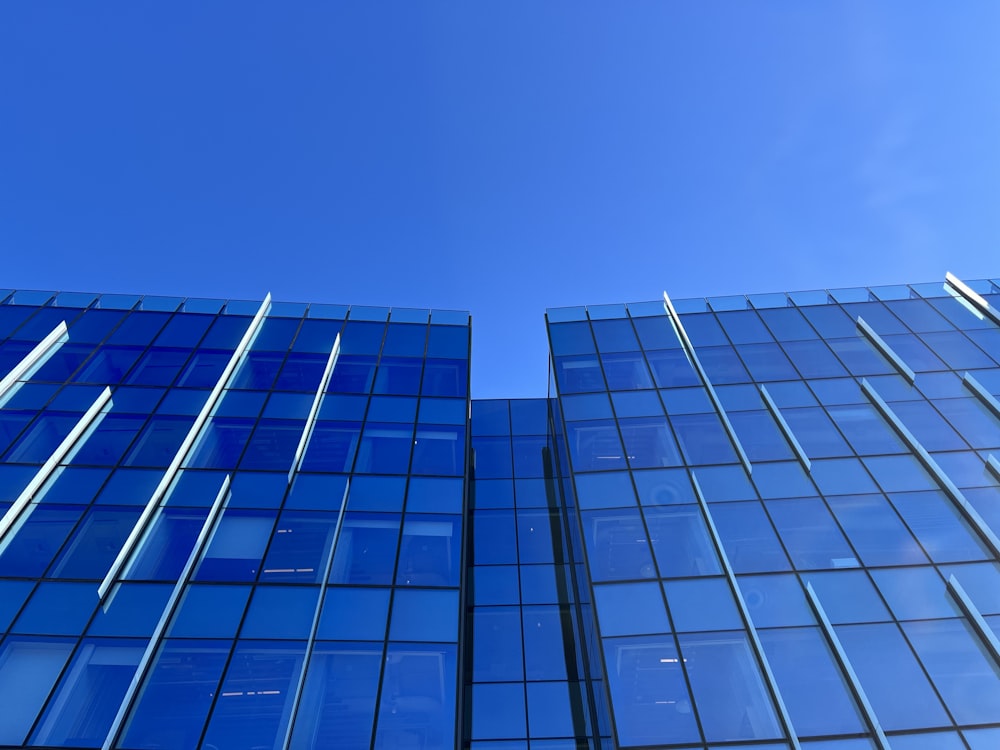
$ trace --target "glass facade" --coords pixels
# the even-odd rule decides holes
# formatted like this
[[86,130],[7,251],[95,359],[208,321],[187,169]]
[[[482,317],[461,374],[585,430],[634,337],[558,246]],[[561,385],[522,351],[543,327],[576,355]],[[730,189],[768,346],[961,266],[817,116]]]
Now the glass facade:
[[548,398],[473,401],[469,386],[471,316],[453,311],[0,290],[0,747],[252,750],[267,748],[562,750],[625,748],[804,750],[984,750],[1000,744],[1000,282],[949,277],[944,283],[552,309],[545,314],[552,361]]

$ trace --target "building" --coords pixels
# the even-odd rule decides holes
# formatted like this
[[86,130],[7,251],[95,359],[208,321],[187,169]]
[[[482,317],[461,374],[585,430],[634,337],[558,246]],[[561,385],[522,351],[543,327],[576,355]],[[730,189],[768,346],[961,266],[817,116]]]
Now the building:
[[448,311],[0,290],[0,747],[246,750],[264,748],[543,750],[634,748],[792,750],[995,750],[1000,738],[1000,280],[963,282],[949,275],[944,283],[555,309],[545,315],[552,355],[549,399],[470,400],[470,316]]

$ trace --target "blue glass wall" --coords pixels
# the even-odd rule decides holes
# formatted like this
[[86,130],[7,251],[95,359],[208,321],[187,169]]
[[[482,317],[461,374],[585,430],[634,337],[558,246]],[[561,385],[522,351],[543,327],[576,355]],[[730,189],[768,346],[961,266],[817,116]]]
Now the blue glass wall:
[[[991,747],[1000,741],[1000,675],[995,637],[998,631],[1000,473],[987,464],[1000,447],[1000,332],[994,319],[948,286],[935,285],[680,301],[671,315],[662,302],[549,310],[552,362],[578,508],[575,521],[583,538],[617,746],[870,748]],[[996,307],[1000,286],[978,281],[977,292]],[[974,611],[960,605],[962,591]]]
[[549,399],[470,401],[468,313],[324,305],[0,290],[0,748],[348,749],[590,750],[620,748],[807,750],[994,750],[1000,742],[1000,282],[934,284],[565,308],[546,313],[552,358]]
[[[48,300],[18,293],[0,307],[2,372],[10,372],[57,323],[68,322],[68,332],[3,397],[3,507],[10,522],[0,540],[0,697],[0,744],[11,746],[157,748],[407,747],[453,748],[457,740],[467,449],[469,322],[467,313],[273,304],[255,329],[257,305],[196,300],[93,298]],[[44,466],[107,385],[112,398],[55,466]]]

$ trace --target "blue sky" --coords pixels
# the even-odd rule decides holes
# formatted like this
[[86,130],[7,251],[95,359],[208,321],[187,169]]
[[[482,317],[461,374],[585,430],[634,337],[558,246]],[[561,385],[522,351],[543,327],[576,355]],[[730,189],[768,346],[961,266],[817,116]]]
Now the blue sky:
[[965,278],[1000,277],[1000,4],[990,0],[955,3],[634,0],[620,3],[531,0],[427,2],[0,2],[0,286],[260,299],[269,290],[277,299],[470,309],[474,320],[473,392],[476,397],[544,395],[546,385],[545,307],[654,299],[666,288],[674,298],[940,279],[948,269]]

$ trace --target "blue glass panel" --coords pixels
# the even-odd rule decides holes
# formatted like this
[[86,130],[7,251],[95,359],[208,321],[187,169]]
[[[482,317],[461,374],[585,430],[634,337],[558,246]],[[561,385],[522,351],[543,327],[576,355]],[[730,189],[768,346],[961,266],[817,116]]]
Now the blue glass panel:
[[716,741],[778,738],[782,735],[770,697],[744,632],[680,635],[679,640],[706,739]]
[[759,502],[719,503],[712,508],[712,516],[728,558],[735,572],[744,573],[788,570],[790,565],[767,515]]
[[400,520],[397,514],[347,512],[344,518],[336,546],[330,578],[330,583],[388,584],[392,582],[397,547],[399,538]]
[[[620,509],[611,511],[589,511],[581,514],[584,528],[584,536],[588,554],[590,578],[594,581],[638,579],[656,577],[656,569],[653,563],[645,528],[639,510]],[[651,527],[650,534],[656,543],[659,536]],[[664,576],[669,574],[665,571],[660,571]]]
[[680,658],[672,639],[662,637],[651,637],[608,639],[603,642],[608,681],[619,743],[623,745],[655,745],[667,743],[700,742],[700,735],[693,712]]
[[884,729],[889,730],[950,726],[950,721],[924,674],[896,626],[892,624],[838,626],[837,634]]
[[[991,750],[996,747],[1000,739],[1000,731],[996,728],[985,728],[987,729],[966,730],[962,733],[972,750]],[[935,747],[934,750],[940,750],[940,748]]]
[[251,320],[249,317],[230,315],[217,317],[201,342],[202,348],[210,348],[234,350],[245,333]]
[[339,640],[380,640],[385,637],[388,612],[390,589],[333,586],[327,589],[316,637],[320,639]]
[[857,567],[859,563],[854,554],[822,500],[816,499],[800,499],[796,500],[767,501],[766,506],[795,566],[800,569]]
[[[29,383],[16,385],[0,398],[0,406],[6,409],[15,411],[34,412],[38,411],[45,407],[60,388],[58,384]],[[17,415],[9,423],[5,418],[0,424],[0,448],[6,448],[30,417],[25,413],[23,423],[18,424]],[[20,361],[20,356],[11,358],[9,362],[4,360],[3,356],[4,352],[0,349],[0,372],[6,373]],[[12,425],[18,425],[16,431],[10,432]]]
[[857,404],[848,406],[837,406],[829,407],[828,412],[852,446],[859,455],[874,455],[906,452],[907,448],[899,437],[876,411],[873,406],[866,404]]
[[450,426],[418,425],[413,442],[413,458],[411,470],[413,474],[431,474],[457,476],[465,474],[465,426]]
[[229,387],[234,389],[267,390],[272,386],[285,358],[285,354],[259,352],[251,351],[246,354],[229,383]]
[[463,504],[463,491],[464,483],[461,478],[447,478],[413,477],[410,482],[407,494],[407,501],[406,508],[408,512],[435,513],[461,513]]
[[413,736],[416,727],[421,741],[422,750],[452,750],[455,746],[455,693],[456,647],[447,645],[415,644],[390,644],[387,649],[374,749],[383,750],[404,746]]
[[270,538],[274,523],[275,513],[271,511],[227,508],[218,522],[193,576],[193,580],[212,581],[254,581],[260,568],[260,561]]
[[567,633],[572,633],[571,616],[569,607],[549,606],[525,606],[522,610],[522,624],[524,640],[524,655],[525,675],[527,680],[551,680],[566,679],[566,667],[564,638]]
[[427,326],[394,322],[389,325],[383,346],[383,354],[389,356],[403,356],[420,357],[424,355],[427,332]]
[[272,351],[283,352],[289,348],[300,324],[300,320],[292,318],[276,318],[270,317],[265,319],[253,343],[254,351]]
[[221,399],[214,408],[213,417],[246,417],[255,418],[259,416],[264,405],[268,393],[260,391],[239,391],[225,390]]
[[341,355],[332,374],[328,388],[328,392],[335,393],[368,393],[371,389],[374,378],[376,358],[372,356],[356,355],[358,356]]
[[705,499],[710,503],[754,499],[758,496],[745,469],[741,466],[698,467],[691,472],[696,478]]
[[[872,575],[881,593],[898,619],[923,619],[960,616],[961,612],[946,588],[944,581],[932,566],[911,568],[897,568],[872,571]],[[860,619],[889,619],[884,617],[868,617]]]
[[737,462],[737,457],[731,441],[717,415],[712,414],[673,415],[670,421],[676,432],[681,448],[690,464],[715,464]]
[[838,359],[824,342],[817,340],[787,342],[783,344],[783,348],[799,372],[806,378],[835,378],[846,377],[848,373]]
[[436,590],[398,589],[394,592],[389,633],[390,640],[449,642],[456,641],[458,636],[458,590]]
[[374,396],[371,400],[367,416],[367,420],[382,422],[394,422],[411,423],[415,421],[417,406],[417,399],[408,397],[380,396]]
[[319,355],[290,353],[285,361],[274,385],[274,390],[315,393],[321,382],[325,369],[328,357]]
[[600,358],[608,385],[608,390],[650,389],[654,387],[650,374],[642,354],[638,352],[630,352],[628,353],[615,353],[601,354]]
[[975,448],[980,449],[997,447],[1000,442],[1000,422],[978,400],[969,398],[958,399],[938,399],[933,403],[947,419],[958,429],[965,440]]
[[130,466],[167,467],[172,462],[178,449],[189,431],[194,420],[188,417],[176,416],[154,415],[136,439],[121,465]]
[[764,499],[777,499],[808,496],[816,494],[815,487],[799,462],[782,462],[761,464],[754,467],[753,480],[758,490],[760,497]]
[[122,345],[148,345],[154,338],[169,318],[168,314],[153,312],[137,312],[128,314],[122,323],[109,337],[106,343],[110,343]]
[[619,352],[634,351],[640,348],[639,343],[632,328],[630,321],[627,319],[598,320],[591,322],[598,349],[602,352]]
[[597,357],[593,355],[554,356],[555,375],[559,386],[560,395],[601,391],[605,390],[604,377]]
[[947,578],[953,574],[976,605],[977,609],[984,615],[1000,614],[1000,564],[994,562],[945,566],[941,573]]
[[512,439],[514,466],[515,476],[522,478],[537,477],[544,477],[546,470],[545,456],[544,452],[548,446],[548,438],[541,435],[532,436],[520,435],[515,435]]
[[791,430],[807,455],[812,459],[840,456],[851,456],[853,453],[823,409],[815,407],[785,409],[782,413]]
[[163,471],[140,469],[116,469],[113,473],[95,501],[100,504],[117,505],[145,505],[149,500],[152,492],[162,478]]
[[960,515],[954,503],[942,492],[920,492],[912,493],[891,494],[889,498],[934,562],[955,562],[988,558],[983,544]]
[[582,474],[575,477],[577,503],[579,508],[586,509],[625,507],[633,507],[637,504],[629,473],[625,472],[605,472],[592,474]]
[[285,509],[339,511],[342,505],[347,492],[347,476],[328,474],[313,475],[300,473],[296,475],[285,503]]
[[995,723],[1000,716],[1000,670],[988,655],[969,625],[961,620],[941,620],[934,622],[909,622],[903,624],[903,629],[930,675],[942,698],[959,724],[980,724]]
[[696,500],[690,480],[686,471],[682,469],[659,469],[655,470],[631,472],[638,492],[639,500],[643,505],[663,505],[692,503]]
[[471,427],[473,436],[501,436],[510,434],[509,400],[473,400],[471,407]]
[[107,384],[112,385],[120,382],[142,352],[141,348],[101,347],[95,354],[76,375],[73,379],[78,382]]
[[[534,738],[541,737],[563,737],[583,734],[585,730],[580,726],[575,726],[573,702],[580,702],[580,696],[572,697],[571,692],[578,692],[576,684],[564,682],[533,682],[526,685],[528,697],[528,719],[530,735]],[[558,750],[560,744],[568,750],[576,750],[570,747],[576,742],[564,740],[551,743],[532,742],[532,747],[541,750],[547,746],[550,750]]]
[[181,313],[174,315],[158,336],[155,342],[157,346],[166,347],[195,347],[214,320],[214,316]]
[[471,719],[471,737],[476,740],[500,738],[526,735],[526,726],[524,686],[519,683],[514,684],[478,684],[471,686],[468,696]]
[[77,583],[42,581],[26,604],[10,632],[52,635],[78,635],[82,633],[98,603],[92,583]]
[[70,379],[70,377],[91,354],[94,350],[92,346],[84,345],[65,344],[52,353],[48,358],[41,360],[45,363],[30,377],[37,382],[62,382]]
[[31,505],[23,511],[18,522],[11,529],[0,554],[0,576],[19,577],[40,577],[48,566],[79,518],[83,509],[79,506],[47,505]]
[[241,461],[241,468],[278,471],[290,469],[305,426],[304,421],[292,420],[261,419],[248,443]]
[[194,585],[186,586],[183,598],[167,634],[176,637],[227,638],[235,637],[245,609],[251,589],[249,586]]
[[651,634],[671,632],[660,588],[656,582],[604,585],[594,586],[594,594],[601,634],[605,637],[614,636]]
[[342,352],[346,354],[379,354],[386,327],[384,323],[352,321],[344,325],[341,344]]
[[229,506],[234,507],[255,507],[274,508],[281,504],[287,485],[287,473],[236,472],[233,477],[230,489]]
[[546,510],[524,509],[519,509],[516,514],[517,522],[518,546],[518,558],[521,563],[548,563],[554,561],[553,548],[553,538],[554,530],[559,528],[560,518],[558,513]]
[[367,397],[363,395],[329,394],[323,398],[317,418],[321,420],[337,420],[360,421],[364,419],[368,401]]
[[329,353],[341,328],[341,321],[308,319],[303,322],[292,348],[295,352]]
[[[590,420],[610,418],[614,417],[607,393],[595,393],[564,396],[560,400],[564,418],[568,421]],[[475,426],[475,417],[472,422]]]
[[772,343],[748,344],[739,347],[739,353],[751,375],[754,381],[761,382],[796,379],[799,375],[778,344]]
[[465,326],[453,326],[430,325],[426,357],[460,358],[467,358],[469,354],[469,328]]
[[480,510],[473,513],[472,528],[473,535],[472,556],[474,565],[517,563],[517,535],[513,512],[502,510]]
[[303,639],[308,638],[316,608],[320,587],[257,586],[252,597],[241,632],[242,638],[277,639]]
[[221,489],[227,473],[216,471],[205,471],[181,470],[178,475],[168,494],[167,503],[171,505],[191,507],[210,507],[216,499]]
[[759,628],[805,625],[814,625],[815,621],[810,607],[806,600],[804,591],[795,575],[762,575],[760,576],[740,576],[738,582],[752,621]]
[[228,417],[213,417],[202,429],[195,447],[184,463],[184,467],[201,468],[233,469],[237,464],[254,425],[253,420]]
[[4,457],[5,461],[13,463],[44,463],[73,428],[79,419],[79,415],[47,412],[43,412],[25,432]]
[[793,458],[790,446],[770,413],[763,411],[747,411],[730,414],[730,420],[749,458],[752,462]]
[[239,642],[233,653],[206,731],[203,747],[266,748],[278,746],[283,742],[304,661],[305,644],[285,644],[261,642]]
[[[508,565],[498,566],[476,566],[471,570],[472,576],[471,592],[474,604],[478,606],[487,605],[518,604],[520,600],[518,575],[519,571],[518,566]],[[550,566],[524,566],[523,571],[543,569],[548,569]]]
[[996,367],[996,363],[964,335],[956,330],[951,332],[925,333],[920,336],[930,347],[950,368],[958,370]]
[[[34,581],[0,580],[0,633],[5,632],[34,587]],[[515,573],[514,587],[516,592],[517,581]]]
[[402,511],[406,480],[402,477],[356,476],[352,478],[349,492],[348,507],[353,511]]
[[551,323],[548,328],[551,350],[554,356],[561,356],[594,353],[596,350],[590,327],[587,322],[570,322],[566,323]]
[[[338,514],[325,512],[285,510],[281,515],[276,525],[260,577],[262,582],[281,581],[308,583],[321,583],[333,543]],[[263,523],[255,531],[258,542],[257,546],[262,554],[269,530]]]
[[691,631],[724,630],[743,627],[743,621],[737,609],[728,581],[723,578],[698,578],[665,582],[664,587],[674,626],[678,632]]
[[811,475],[822,493],[826,496],[869,493],[877,491],[877,486],[860,461],[856,459],[839,459],[831,460],[812,461]]
[[464,360],[436,359],[426,359],[425,364],[421,392],[425,396],[452,397],[466,397],[468,390],[468,362]]
[[698,347],[705,346],[724,345],[730,342],[713,314],[706,313],[704,314],[686,314],[682,316],[682,323],[686,332],[693,343]]
[[719,574],[721,570],[715,550],[699,508],[691,505],[677,505],[658,508],[643,508],[660,574],[664,577]]
[[[207,400],[210,391],[203,389],[194,390],[173,388],[169,390],[156,411],[160,414],[195,416],[200,412]],[[152,404],[147,411],[152,411]],[[114,405],[118,407],[117,398]],[[130,410],[134,412],[138,410],[134,408]],[[131,388],[127,390],[141,390]]]
[[[627,453],[629,465],[633,468],[654,468],[666,466],[676,466],[682,464],[680,454],[666,418],[661,416],[658,417],[620,419],[619,424]],[[612,454],[598,453],[595,458],[595,468],[616,468],[607,464],[614,463]],[[599,443],[592,446],[595,451],[609,451],[613,446]],[[573,465],[579,471],[581,467]]]
[[160,512],[138,548],[125,578],[133,580],[176,580],[189,556],[207,515],[207,509],[194,509],[165,507]]
[[0,702],[5,708],[0,714],[0,742],[8,745],[21,746],[24,739],[72,651],[76,641],[50,638],[9,637],[0,646]]
[[811,573],[803,577],[803,582],[812,585],[830,621],[835,624],[887,620],[891,619],[877,592],[864,571],[833,571],[821,573]]
[[101,579],[106,573],[139,515],[139,508],[107,506],[91,508],[60,555],[50,573],[52,577],[83,579]]
[[229,654],[230,643],[225,641],[167,640],[162,645],[131,714],[119,747],[139,748],[157,745],[165,750],[187,750],[198,746],[204,722],[218,688],[218,683]]
[[347,472],[351,470],[360,437],[360,424],[353,422],[325,422],[317,421],[300,467],[301,471]]
[[[410,454],[414,441],[412,427],[383,423],[366,422],[360,441],[355,471],[379,474],[404,474],[408,472]],[[331,470],[327,465],[322,470]],[[314,432],[314,443],[317,436]],[[339,468],[333,470],[345,470]]]
[[172,584],[150,584],[122,583],[107,606],[99,608],[87,632],[91,636],[150,637],[161,616],[173,588]]
[[132,370],[125,382],[132,385],[165,386],[172,384],[187,361],[190,354],[189,350],[157,348],[152,348],[143,356]]
[[471,499],[472,506],[476,508],[510,508],[514,506],[513,481],[502,479],[500,480],[476,480],[473,484]]
[[593,471],[625,468],[625,460],[618,434],[616,423],[612,420],[567,423],[566,428],[566,439],[574,471]]
[[776,405],[783,409],[817,405],[817,400],[804,381],[792,380],[793,381],[773,382],[766,386]]
[[458,586],[460,573],[461,537],[461,518],[456,516],[408,514],[403,524],[396,580],[396,585],[433,586]]
[[882,495],[859,495],[829,499],[830,506],[866,566],[919,564],[926,563],[927,559],[919,545],[893,509]]
[[314,399],[314,395],[305,393],[272,393],[268,399],[263,415],[266,418],[304,420],[300,425],[304,425],[304,421],[308,418]]
[[655,316],[642,318],[634,317],[632,321],[643,348],[648,350],[659,349],[680,348],[680,344],[672,324],[663,312],[662,303],[655,303],[661,312]]
[[867,730],[822,634],[817,627],[759,631],[760,638],[796,733],[808,736],[859,733]]
[[382,643],[357,643],[317,644],[313,651],[293,728],[290,746],[291,750],[309,750],[323,745],[327,738],[336,737],[338,743],[345,748],[370,746],[379,680],[383,660]]

